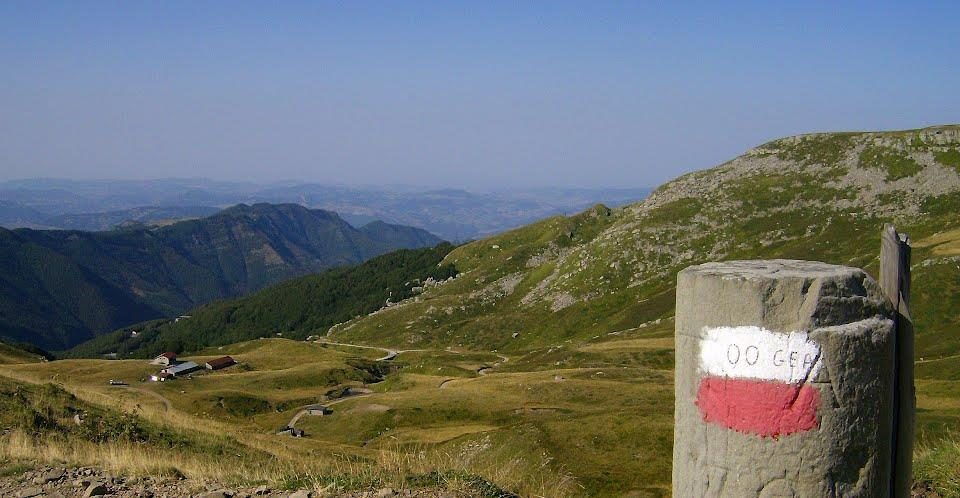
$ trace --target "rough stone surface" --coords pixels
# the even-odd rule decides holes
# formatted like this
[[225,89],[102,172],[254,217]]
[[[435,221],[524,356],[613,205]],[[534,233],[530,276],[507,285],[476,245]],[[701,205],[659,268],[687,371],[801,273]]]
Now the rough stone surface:
[[227,490],[213,490],[215,491],[210,491],[199,495],[199,498],[232,498],[235,492]]
[[88,486],[83,495],[84,498],[88,498],[96,496],[102,496],[107,495],[108,491],[107,487],[103,484],[98,482],[94,482]]
[[[326,486],[321,489],[273,489],[266,485],[255,484],[231,490],[225,483],[176,477],[150,476],[122,476],[112,475],[105,470],[86,467],[75,468],[52,467],[39,465],[18,474],[0,476],[0,498],[13,498],[39,496],[54,498],[82,498],[90,487],[103,486],[103,493],[111,498],[147,498],[198,497],[213,493],[223,493],[235,497],[245,497],[288,498],[292,495],[300,498],[307,496],[330,498],[375,498],[387,488],[340,489]],[[440,485],[414,489],[392,489],[393,496],[412,498],[451,498],[455,496],[475,496],[462,490],[451,492]],[[36,479],[58,472],[63,476],[41,486],[32,484]]]
[[[712,263],[685,268],[678,276],[676,327],[676,422],[673,466],[673,492],[676,497],[887,496],[889,487],[893,343],[892,310],[876,283],[860,269],[813,262],[773,260]],[[699,399],[708,388],[717,384],[734,386],[720,392],[720,401]],[[748,397],[751,392],[778,392],[794,393],[780,401]],[[734,397],[728,411],[710,419],[723,396]],[[735,366],[723,371],[725,361]],[[752,385],[763,388],[759,391],[750,391]],[[784,366],[794,360],[796,367]]]
[[44,484],[61,479],[64,475],[64,471],[61,469],[55,469],[47,472],[35,478],[34,481],[35,484]]
[[28,498],[43,495],[43,489],[39,487],[31,487],[27,488],[21,490],[17,492],[15,496],[19,498]]

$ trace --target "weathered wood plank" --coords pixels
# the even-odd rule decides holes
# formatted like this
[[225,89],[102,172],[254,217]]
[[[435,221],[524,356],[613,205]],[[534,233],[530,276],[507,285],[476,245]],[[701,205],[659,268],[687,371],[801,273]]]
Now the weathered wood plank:
[[909,497],[912,480],[912,456],[914,439],[916,399],[914,380],[914,332],[909,307],[911,279],[910,263],[911,251],[909,237],[898,233],[893,225],[888,224],[884,227],[881,238],[880,275],[879,283],[884,293],[894,306],[896,327],[894,405],[893,451],[891,495],[898,498]]

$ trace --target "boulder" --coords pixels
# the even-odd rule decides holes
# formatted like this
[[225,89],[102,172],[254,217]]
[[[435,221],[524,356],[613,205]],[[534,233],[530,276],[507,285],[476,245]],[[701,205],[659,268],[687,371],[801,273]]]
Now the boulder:
[[43,495],[43,489],[39,487],[31,487],[25,488],[17,492],[16,496],[19,498],[27,498],[39,496]]
[[233,498],[234,492],[229,490],[219,489],[220,490],[209,491],[198,495],[198,498]]
[[96,496],[102,496],[106,495],[110,492],[104,483],[98,482],[93,482],[88,486],[84,492],[83,497],[88,498]]
[[65,473],[63,469],[53,469],[55,470],[50,470],[33,479],[34,484],[46,484],[46,483],[58,480],[64,477]]

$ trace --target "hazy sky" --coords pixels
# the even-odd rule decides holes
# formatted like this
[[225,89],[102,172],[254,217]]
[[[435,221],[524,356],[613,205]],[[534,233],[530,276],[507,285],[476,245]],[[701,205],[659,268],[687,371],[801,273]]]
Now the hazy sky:
[[486,0],[473,2],[205,2],[87,1],[55,2],[0,1],[0,179],[32,177],[133,178],[191,176],[260,181],[291,179],[338,183],[398,183],[474,188],[498,186],[652,186],[683,172],[713,166],[771,138],[809,131],[909,128],[960,121],[960,2],[663,2],[499,2]]

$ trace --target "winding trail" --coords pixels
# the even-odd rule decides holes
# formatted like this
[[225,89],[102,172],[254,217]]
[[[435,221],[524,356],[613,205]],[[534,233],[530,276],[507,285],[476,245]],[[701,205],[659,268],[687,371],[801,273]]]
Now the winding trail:
[[128,385],[126,386],[115,386],[127,390],[134,391],[145,394],[158,400],[162,403],[165,411],[172,411],[172,406],[171,402],[167,398],[156,392],[147,389],[134,387]]
[[944,357],[931,358],[916,360],[915,363],[920,364],[934,362],[938,361],[951,359],[960,358],[960,354],[953,354],[955,355],[943,356]]
[[493,364],[488,367],[482,367],[477,370],[477,374],[481,376],[487,375],[488,371],[496,368],[505,363],[509,361],[509,357],[498,353],[493,353],[498,357],[502,360],[501,361]]
[[367,394],[361,394],[348,396],[340,398],[324,403],[318,403],[311,405],[307,405],[297,412],[287,425],[288,428],[293,428],[298,421],[304,416],[308,414],[309,410],[306,406],[318,406],[316,405],[327,407],[349,400],[372,396],[372,392]]
[[438,386],[439,389],[444,389],[447,384],[455,380],[459,380],[456,378],[447,378],[449,379],[444,379]]
[[365,349],[377,350],[384,352],[385,356],[377,359],[376,361],[391,361],[396,358],[399,354],[411,352],[421,352],[436,351],[431,349],[419,349],[395,350],[387,348],[336,342],[325,340],[318,340],[313,343],[324,345],[325,344]]
[[[447,349],[440,350],[434,349],[419,349],[397,350],[382,347],[336,342],[323,339],[320,339],[312,342],[322,345],[330,345],[382,351],[384,355],[375,361],[392,361],[400,354],[412,352],[421,352],[440,351],[445,353],[458,354],[464,354],[464,352]],[[294,428],[296,423],[310,411],[308,407],[315,406],[321,406],[328,407],[349,400],[372,396],[378,393],[368,393],[342,397],[326,403],[317,403],[303,406],[291,419],[287,427]],[[494,363],[490,366],[481,368],[476,371],[479,376],[484,376],[489,371],[509,361],[509,357],[505,355],[497,353],[491,353],[498,357],[501,361]],[[437,388],[445,388],[448,383],[455,380],[462,380],[457,378],[450,378],[442,381]]]

